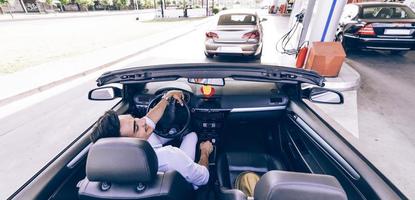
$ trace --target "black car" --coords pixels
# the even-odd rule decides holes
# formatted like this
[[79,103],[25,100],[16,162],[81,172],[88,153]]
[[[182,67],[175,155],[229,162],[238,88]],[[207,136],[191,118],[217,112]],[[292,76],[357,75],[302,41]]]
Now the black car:
[[[255,188],[255,199],[340,200],[349,199],[407,199],[404,195],[343,137],[347,134],[337,130],[329,124],[324,116],[320,116],[312,109],[313,103],[343,104],[343,97],[341,93],[323,87],[325,79],[317,73],[300,69],[254,64],[204,63],[206,64],[182,64],[136,67],[107,72],[101,75],[97,80],[98,87],[89,91],[88,98],[92,100],[101,100],[121,99],[112,109],[119,114],[130,114],[135,117],[142,117],[160,100],[165,92],[172,89],[184,91],[184,106],[178,106],[171,100],[168,106],[169,114],[162,117],[153,133],[167,137],[179,139],[190,130],[197,132],[200,141],[209,140],[214,144],[214,150],[209,159],[210,165],[209,169],[210,175],[208,184],[196,190],[175,170],[157,174],[157,157],[147,141],[136,138],[103,138],[92,144],[89,138],[93,125],[84,132],[9,198],[14,199],[190,199],[247,199],[243,192],[234,188],[234,182],[237,176],[244,171],[252,171],[262,176]],[[167,129],[174,126],[176,131],[164,133],[158,128]],[[169,123],[159,124],[163,121]]]
[[340,22],[337,34],[337,40],[341,41],[346,51],[361,49],[388,50],[395,54],[403,54],[408,51],[415,49],[415,13],[410,8],[403,4],[397,3],[365,3],[347,4],[344,9]]

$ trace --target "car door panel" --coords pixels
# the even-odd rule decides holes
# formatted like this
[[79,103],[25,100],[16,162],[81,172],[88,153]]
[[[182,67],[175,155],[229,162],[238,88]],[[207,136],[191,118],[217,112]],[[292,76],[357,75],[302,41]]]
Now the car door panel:
[[321,174],[329,174],[335,176],[343,186],[350,200],[351,199],[405,199],[404,195],[385,177],[372,165],[336,131],[324,120],[319,116],[308,106],[303,102],[292,101],[287,109],[287,116],[284,123],[285,127],[282,136],[283,151],[288,155],[288,160],[296,171],[307,172]]
[[[308,172],[316,174],[329,174],[335,176],[339,181],[345,190],[347,194],[349,199],[366,199],[352,183],[350,182],[349,177],[353,177],[350,172],[348,174],[345,170],[346,167],[342,166],[323,146],[325,144],[320,144],[306,132],[304,128],[294,119],[299,117],[290,113],[286,124],[288,125],[285,133],[288,138],[288,146],[293,146],[296,148],[290,148],[291,154],[295,154],[301,158],[300,160],[296,160],[295,162],[299,161],[304,163],[307,168]],[[373,199],[379,199],[377,198],[370,198]],[[357,174],[358,178],[360,176]]]

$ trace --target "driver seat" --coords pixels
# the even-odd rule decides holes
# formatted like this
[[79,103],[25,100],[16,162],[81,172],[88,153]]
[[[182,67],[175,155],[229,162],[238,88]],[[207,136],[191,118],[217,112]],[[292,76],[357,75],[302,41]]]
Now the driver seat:
[[137,199],[169,199],[188,199],[193,197],[194,193],[193,186],[185,180],[183,176],[175,171],[171,171],[163,173],[158,173],[158,161],[154,150],[147,141],[136,138],[102,138],[92,145],[89,151],[86,166],[86,178],[80,181],[77,186],[79,188],[78,193],[80,199],[89,200],[94,199],[118,199],[122,200]]

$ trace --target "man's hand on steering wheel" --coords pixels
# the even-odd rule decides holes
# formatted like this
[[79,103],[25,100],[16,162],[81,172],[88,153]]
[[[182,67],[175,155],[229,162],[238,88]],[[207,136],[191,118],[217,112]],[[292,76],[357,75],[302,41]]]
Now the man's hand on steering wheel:
[[183,92],[179,90],[172,90],[168,91],[165,95],[164,94],[162,98],[168,100],[172,98],[174,99],[182,106],[184,105],[183,101],[184,97]]
[[[157,125],[153,132],[154,133],[162,137],[169,138],[176,138],[187,132],[187,128],[189,127],[190,123],[191,116],[190,111],[188,105],[184,101],[184,95],[182,91],[178,90],[171,90],[163,94],[158,95],[153,99],[151,100],[147,109],[147,116],[154,121]],[[172,97],[175,101],[169,101]],[[180,104],[180,107],[175,105],[176,103]],[[176,120],[176,116],[179,116],[179,120]],[[176,115],[176,112],[179,112],[179,115]],[[160,101],[164,99],[166,101]]]

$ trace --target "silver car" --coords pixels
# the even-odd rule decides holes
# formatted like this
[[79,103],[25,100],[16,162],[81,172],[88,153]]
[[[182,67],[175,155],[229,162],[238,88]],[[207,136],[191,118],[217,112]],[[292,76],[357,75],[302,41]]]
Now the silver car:
[[207,32],[206,31],[205,48],[205,52],[206,57],[211,58],[215,55],[233,55],[252,56],[258,59],[261,57],[262,51],[262,42],[263,34],[261,22],[267,19],[260,20],[256,12],[247,10],[241,11],[231,11],[225,11],[219,14],[218,21],[215,27]]

